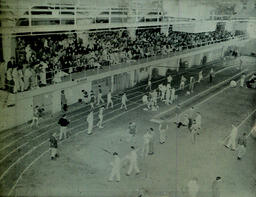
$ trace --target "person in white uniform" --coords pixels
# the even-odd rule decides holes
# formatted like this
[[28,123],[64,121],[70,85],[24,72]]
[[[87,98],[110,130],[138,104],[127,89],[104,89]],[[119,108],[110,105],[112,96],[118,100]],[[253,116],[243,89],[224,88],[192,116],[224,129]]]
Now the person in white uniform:
[[176,99],[175,91],[176,93],[174,86],[171,90],[171,98],[170,103],[173,104],[173,103]]
[[126,103],[128,100],[126,96],[126,92],[125,94],[124,92],[121,98],[121,105],[120,109],[124,109],[123,108],[126,110],[127,110],[127,106]]
[[148,130],[144,135],[143,138],[143,145],[141,155],[142,153],[142,158],[144,159],[148,156],[149,152],[149,144],[151,137],[151,135]]
[[186,78],[182,75],[180,83],[180,89],[183,90],[184,90],[185,86]]
[[90,135],[92,134],[93,124],[94,117],[93,114],[94,116],[93,111],[92,111],[88,114],[87,119],[88,126],[88,130],[87,134]]
[[240,82],[240,87],[244,87],[245,81],[245,79],[246,77],[244,73],[241,77]]
[[48,67],[48,66],[45,62],[41,61],[40,63],[41,67],[40,68],[40,73],[39,73],[41,85],[47,85],[46,78],[46,70]]
[[108,180],[111,181],[113,181],[115,178],[116,182],[120,182],[120,173],[121,165],[121,161],[119,157],[117,152],[114,152],[113,155],[114,159],[113,160],[110,164],[112,167],[112,169]]
[[236,148],[236,140],[238,132],[238,128],[234,125],[232,125],[232,129],[230,135],[226,138],[228,138],[228,143],[224,146],[234,151]]
[[166,98],[165,102],[168,106],[170,104],[170,100],[171,92],[170,88],[167,88],[166,91]]
[[161,91],[161,100],[163,101],[165,99],[166,91],[167,89],[165,85],[163,85]]
[[198,113],[197,111],[195,120],[196,122],[197,132],[201,131],[201,127],[202,117],[199,111]]
[[198,83],[200,83],[203,79],[203,71],[201,70],[198,75]]
[[110,89],[107,95],[107,104],[106,108],[108,109],[108,108],[110,104],[112,109],[113,107],[112,94]]
[[131,146],[131,151],[126,157],[129,161],[129,166],[128,170],[126,174],[128,176],[130,176],[133,171],[135,171],[136,175],[140,173],[140,171],[138,167],[137,155],[137,151],[134,146]]
[[103,128],[102,124],[103,120],[103,115],[104,107],[101,107],[99,111],[98,118],[99,116],[99,120],[97,124],[97,125],[99,128]]
[[152,84],[150,79],[149,78],[148,83],[146,87],[146,91],[148,88],[151,92]]
[[29,66],[25,68],[24,75],[24,89],[27,90],[31,87],[32,74],[31,67]]
[[163,123],[160,123],[159,126],[159,135],[160,139],[159,137],[160,144],[161,144],[165,143],[166,137],[166,132],[168,128],[168,124],[166,124],[164,128]]
[[13,67],[12,76],[14,83],[13,93],[16,93],[21,90],[20,89],[19,79],[17,67],[15,67],[14,69]]

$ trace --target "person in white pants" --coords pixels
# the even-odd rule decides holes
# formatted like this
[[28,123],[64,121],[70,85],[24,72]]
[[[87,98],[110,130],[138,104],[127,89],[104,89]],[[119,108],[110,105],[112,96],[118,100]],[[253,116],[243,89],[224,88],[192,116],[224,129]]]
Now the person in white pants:
[[40,66],[40,71],[39,76],[40,74],[40,79],[41,85],[47,85],[46,76],[46,70],[48,67],[48,66],[45,62],[41,61],[40,63],[41,67]]
[[112,109],[113,107],[112,94],[110,89],[107,95],[107,104],[106,108],[108,109],[108,108],[110,104]]
[[143,145],[141,154],[143,159],[144,159],[148,156],[149,152],[149,144],[151,137],[150,133],[149,132],[148,130],[144,135],[143,138]]
[[127,110],[127,106],[126,103],[128,100],[126,96],[126,93],[124,93],[121,98],[121,105],[120,109],[123,109],[123,106],[125,110]]
[[92,134],[93,124],[94,117],[93,116],[93,111],[92,111],[88,114],[87,119],[88,126],[88,130],[87,134],[90,135]]
[[97,125],[99,128],[103,128],[102,124],[103,120],[103,115],[104,107],[101,107],[99,111],[98,118],[99,116],[99,120],[97,124]]
[[238,130],[236,126],[232,125],[232,129],[230,135],[228,137],[228,143],[224,146],[234,151],[236,148],[236,140],[238,132]]
[[99,104],[104,103],[104,101],[102,97],[102,92],[100,88],[99,90],[97,100],[97,105],[101,105]]
[[121,161],[118,155],[119,154],[115,152],[113,153],[114,159],[110,164],[112,167],[112,169],[108,180],[111,181],[113,181],[115,178],[116,182],[120,182],[120,175]]
[[244,73],[241,77],[240,82],[240,87],[244,87],[245,81],[245,79],[246,77]]
[[160,144],[161,144],[165,143],[166,137],[166,130],[168,129],[168,125],[167,123],[165,128],[163,127],[163,123],[160,123],[159,126],[160,140],[159,138]]
[[20,85],[19,81],[20,83],[19,79],[17,67],[15,67],[14,69],[13,67],[12,76],[14,83],[13,93],[18,93],[16,92],[20,91]]
[[30,81],[32,80],[31,77],[32,79],[32,74],[31,67],[29,66],[25,69],[24,74],[24,89],[26,90],[30,89],[28,88],[31,87]]
[[165,99],[166,91],[167,89],[165,85],[163,85],[161,91],[161,100],[163,101]]
[[146,91],[148,88],[151,92],[152,84],[150,79],[149,78],[148,83],[146,87]]
[[134,146],[131,146],[131,151],[127,157],[128,161],[129,159],[129,165],[130,163],[128,170],[126,174],[128,176],[130,176],[133,171],[137,172],[136,173],[136,175],[140,173],[140,171],[138,167],[137,158],[137,151]]
[[166,98],[165,102],[168,106],[170,103],[171,90],[168,88],[167,87],[166,94]]
[[32,121],[30,125],[31,129],[35,124],[37,128],[39,124],[39,113],[38,108],[40,107],[36,106],[35,106],[33,110],[33,114]]
[[198,83],[202,82],[200,81],[203,80],[203,71],[201,70],[198,75]]

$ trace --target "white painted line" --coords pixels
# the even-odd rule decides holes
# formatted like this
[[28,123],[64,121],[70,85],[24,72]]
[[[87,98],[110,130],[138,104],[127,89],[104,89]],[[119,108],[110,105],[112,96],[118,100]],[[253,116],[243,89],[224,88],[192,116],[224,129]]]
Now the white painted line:
[[5,155],[5,157],[4,157],[0,160],[0,164],[1,163],[10,155],[15,152],[19,149],[28,144],[28,142],[27,142],[23,144],[17,147],[17,148]]

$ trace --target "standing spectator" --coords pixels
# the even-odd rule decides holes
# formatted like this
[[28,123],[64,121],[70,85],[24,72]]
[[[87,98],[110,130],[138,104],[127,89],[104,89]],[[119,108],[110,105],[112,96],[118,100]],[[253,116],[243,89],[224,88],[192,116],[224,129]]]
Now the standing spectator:
[[246,152],[247,140],[246,133],[242,133],[244,134],[238,138],[238,144],[237,151],[238,151],[237,155],[237,159],[240,160],[241,160],[243,156],[244,156]]
[[25,68],[24,75],[24,89],[25,91],[29,89],[31,86],[32,74],[31,67],[29,66]]
[[166,100],[165,101],[166,105],[169,105],[170,103],[171,89],[167,87],[166,90]]
[[40,71],[39,75],[40,77],[40,81],[41,85],[45,86],[46,84],[47,86],[46,77],[46,70],[48,67],[48,66],[45,62],[41,61],[40,64],[42,66],[39,67]]
[[14,84],[13,89],[13,93],[18,93],[16,92],[20,91],[20,86],[19,81],[20,83],[19,79],[17,67],[14,67],[12,71],[12,77]]
[[185,86],[185,83],[187,79],[182,75],[181,77],[180,86],[179,88],[182,90],[184,90]]
[[120,109],[123,109],[123,106],[125,110],[127,110],[127,106],[126,103],[128,100],[125,92],[124,92],[121,98],[121,105]]
[[234,151],[236,148],[236,140],[238,132],[238,130],[236,126],[232,125],[232,129],[230,135],[226,138],[228,138],[228,142],[227,145],[224,146]]
[[194,120],[190,128],[191,134],[192,145],[193,144],[197,143],[196,142],[196,137],[198,134],[197,128],[196,121]]
[[88,114],[87,119],[88,127],[88,131],[87,134],[90,135],[92,134],[93,125],[94,117],[93,111],[92,111]]
[[3,60],[0,64],[0,89],[5,89],[5,85],[6,75],[5,77],[7,69],[5,61]]
[[176,99],[175,90],[174,86],[171,90],[171,100],[170,101],[172,105],[173,103]]
[[221,196],[220,193],[220,187],[221,177],[217,176],[219,177],[215,177],[217,178],[213,181],[212,186],[212,197],[220,197]]
[[112,109],[113,107],[112,94],[110,89],[107,95],[107,108],[106,106],[107,110],[110,104]]
[[134,146],[131,146],[131,151],[126,157],[129,161],[129,166],[128,170],[126,174],[128,176],[130,176],[133,171],[137,172],[136,173],[136,175],[140,173],[140,171],[138,167],[137,155],[137,151]]
[[167,80],[167,84],[170,84],[170,86],[173,79],[171,75],[168,75]]
[[65,114],[59,119],[58,123],[60,126],[60,131],[59,140],[63,140],[62,139],[64,135],[64,139],[67,138],[67,128],[69,124],[69,122],[66,118],[66,114]]
[[160,123],[159,126],[159,130],[160,136],[159,134],[160,138],[160,144],[161,144],[165,143],[166,137],[166,130],[168,129],[168,125],[167,123],[165,128],[163,127],[163,123]]
[[56,138],[57,134],[55,133],[54,132],[50,138],[49,143],[50,141],[50,146],[51,160],[53,160],[59,156],[57,150],[58,146],[57,137]]
[[91,90],[90,95],[90,102],[91,110],[94,110],[94,105],[96,101],[96,98],[94,93],[93,90]]
[[112,167],[111,173],[108,180],[111,181],[113,181],[114,177],[116,180],[116,182],[120,182],[120,173],[121,165],[121,161],[119,157],[117,152],[115,152],[113,153],[114,159],[110,164]]
[[66,112],[68,107],[67,102],[67,101],[64,90],[62,90],[61,93],[61,103],[62,109],[65,113]]
[[21,92],[23,92],[25,88],[24,81],[24,77],[22,69],[22,67],[18,67],[17,69],[18,75],[18,79],[19,83],[18,81],[20,87],[19,88]]

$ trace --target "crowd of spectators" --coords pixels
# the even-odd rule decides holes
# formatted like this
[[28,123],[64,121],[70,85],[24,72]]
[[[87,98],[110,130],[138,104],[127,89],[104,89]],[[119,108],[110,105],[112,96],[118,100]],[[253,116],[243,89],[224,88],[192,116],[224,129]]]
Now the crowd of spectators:
[[63,76],[68,75],[72,73],[95,68],[99,69],[106,66],[136,61],[139,59],[162,55],[167,55],[171,53],[223,41],[234,38],[235,35],[226,31],[219,31],[193,34],[193,33],[176,32],[170,31],[168,35],[161,33],[159,28],[157,29],[138,29],[134,38],[129,36],[129,34],[126,30],[97,32],[89,33],[86,44],[77,34],[62,34],[46,36],[22,37],[17,38],[16,60],[13,59],[12,63],[8,62],[5,76],[8,89],[13,92],[24,91],[33,88],[44,86],[48,84],[57,83],[61,82]]

